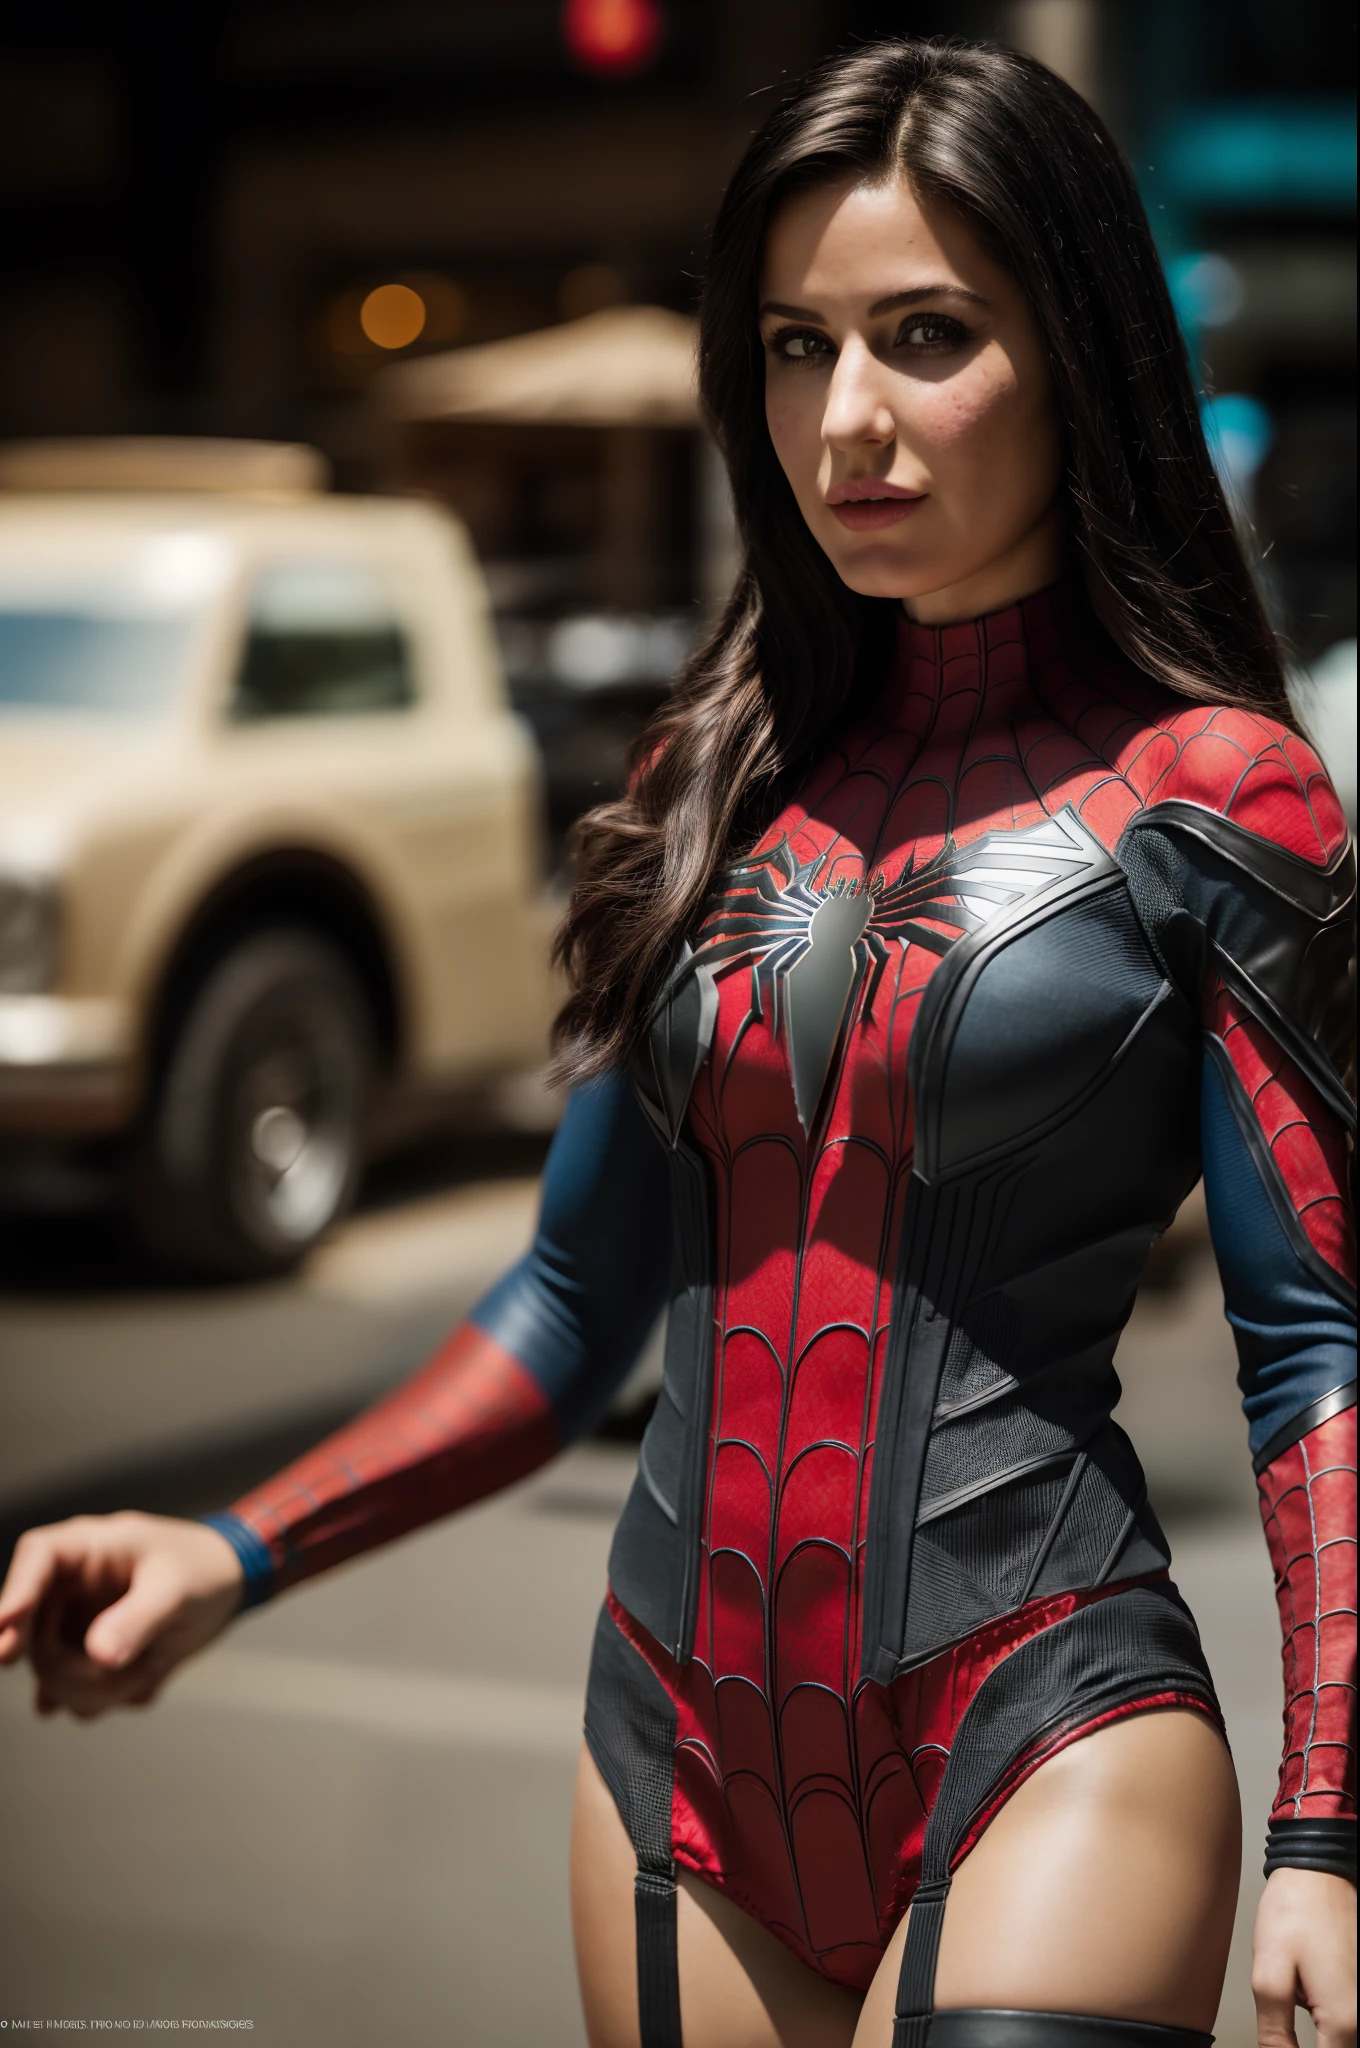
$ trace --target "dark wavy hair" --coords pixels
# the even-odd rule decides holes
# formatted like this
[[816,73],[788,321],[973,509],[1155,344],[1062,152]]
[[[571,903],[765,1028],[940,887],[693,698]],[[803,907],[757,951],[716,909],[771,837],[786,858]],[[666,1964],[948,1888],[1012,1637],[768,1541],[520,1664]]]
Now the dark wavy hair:
[[717,212],[700,312],[699,376],[702,407],[727,463],[745,562],[721,617],[636,745],[628,793],[588,813],[576,827],[574,892],[554,950],[571,986],[554,1028],[556,1077],[578,1081],[622,1063],[639,1042],[665,976],[722,868],[765,827],[818,746],[883,677],[898,608],[845,586],[806,527],[767,434],[756,290],[771,217],[797,192],[853,174],[872,182],[903,172],[920,198],[960,214],[1026,293],[1047,350],[1064,439],[1070,535],[1095,614],[1114,643],[1144,672],[1187,698],[1254,709],[1295,728],[1281,657],[1206,447],[1191,370],[1143,207],[1128,167],[1100,118],[1077,93],[1039,62],[1005,47],[907,38],[879,43],[823,62],[796,85],[751,140]]

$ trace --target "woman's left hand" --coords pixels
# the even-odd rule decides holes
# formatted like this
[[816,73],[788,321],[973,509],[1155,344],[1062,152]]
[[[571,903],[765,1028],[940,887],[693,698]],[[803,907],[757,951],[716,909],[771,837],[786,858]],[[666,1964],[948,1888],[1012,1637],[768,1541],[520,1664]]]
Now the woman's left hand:
[[1312,2014],[1320,2048],[1356,2048],[1356,1888],[1348,1879],[1315,1871],[1282,1867],[1269,1877],[1258,1909],[1254,1926],[1252,1987],[1256,2005],[1259,2048],[1297,2048],[1295,2010],[1300,2004]]

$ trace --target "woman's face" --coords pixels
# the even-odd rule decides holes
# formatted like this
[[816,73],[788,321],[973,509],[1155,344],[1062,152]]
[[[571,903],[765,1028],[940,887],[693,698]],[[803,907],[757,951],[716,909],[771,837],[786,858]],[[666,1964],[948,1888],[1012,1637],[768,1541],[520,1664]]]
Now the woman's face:
[[939,207],[922,208],[904,177],[880,185],[845,181],[800,195],[778,213],[768,235],[760,286],[760,331],[766,354],[766,413],[773,445],[808,526],[848,587],[865,595],[901,599],[912,616],[934,623],[995,609],[1053,580],[1060,568],[1062,537],[1060,433],[1045,351],[1027,300],[960,218]]

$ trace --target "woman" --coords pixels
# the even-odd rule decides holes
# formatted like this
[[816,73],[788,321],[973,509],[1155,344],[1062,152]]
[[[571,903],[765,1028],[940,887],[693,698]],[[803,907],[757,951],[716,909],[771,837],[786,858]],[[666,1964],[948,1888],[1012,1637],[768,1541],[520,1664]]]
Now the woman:
[[1353,1111],[1341,1074],[1353,860],[1334,794],[1291,719],[1277,651],[1214,478],[1164,283],[1130,176],[1095,114],[1042,66],[1002,50],[904,41],[837,58],[798,86],[751,143],[718,215],[701,327],[702,391],[731,472],[747,563],[724,618],[644,742],[629,794],[585,820],[561,951],[572,977],[558,1055],[576,1089],[548,1162],[537,1242],[416,1379],[208,1527],[124,1515],[29,1533],[0,1606],[0,1656],[32,1655],[41,1710],[144,1701],[243,1605],[531,1471],[603,1408],[670,1288],[666,1381],[614,1545],[592,1666],[573,1840],[574,1915],[589,2033],[596,2048],[1207,2042],[1234,1918],[1239,1850],[1236,1790],[1211,1683],[1131,1446],[1115,1424],[1112,1355],[1149,1247],[1203,1169],[1286,1629],[1286,1754],[1271,1824],[1254,1965],[1262,2044],[1292,2041],[1296,1994],[1332,2048],[1354,2039],[1354,1322],[1344,1167]]

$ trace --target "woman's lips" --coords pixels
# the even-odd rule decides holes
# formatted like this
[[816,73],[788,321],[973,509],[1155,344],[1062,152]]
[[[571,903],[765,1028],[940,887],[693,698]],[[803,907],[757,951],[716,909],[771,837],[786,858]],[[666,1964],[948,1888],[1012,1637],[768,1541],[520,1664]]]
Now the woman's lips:
[[842,525],[853,531],[870,531],[894,525],[910,515],[924,500],[922,495],[862,498],[830,505],[829,509]]

